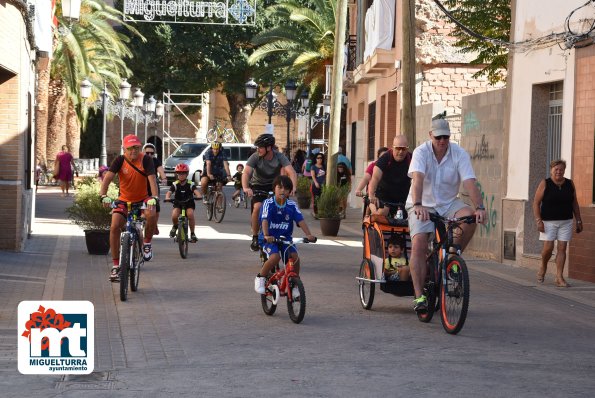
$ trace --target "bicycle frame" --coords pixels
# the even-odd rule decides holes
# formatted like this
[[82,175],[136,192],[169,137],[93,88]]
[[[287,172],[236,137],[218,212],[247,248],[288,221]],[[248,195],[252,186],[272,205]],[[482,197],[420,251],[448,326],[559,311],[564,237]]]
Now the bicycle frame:
[[[144,223],[145,222],[141,215],[141,211],[146,208],[143,202],[138,203],[126,202],[128,212],[126,224],[125,231],[121,233],[121,243],[122,241],[122,234],[130,234],[134,238],[130,240],[131,244],[130,249],[130,258],[133,258],[132,247],[132,243],[134,239],[138,240],[139,244],[142,246],[143,233]],[[113,203],[125,203],[123,202],[117,201]],[[135,265],[131,265],[131,269],[134,269]],[[121,246],[121,250],[123,249]]]
[[[295,277],[299,277],[296,271],[292,258],[288,256],[288,251],[292,246],[297,252],[296,244],[292,241],[288,240],[284,237],[281,237],[275,240],[281,254],[281,258],[278,264],[275,265],[275,271],[272,276],[268,278],[265,287],[267,294],[271,294],[268,289],[272,283],[274,289],[278,290],[274,296],[273,304],[277,304],[278,297],[288,295],[291,300],[292,298],[291,294],[291,289],[289,289],[289,278]],[[284,267],[281,267],[280,264],[284,264]],[[277,281],[277,285],[273,283]],[[283,245],[286,248],[283,250]]]
[[468,224],[475,223],[475,215],[467,216],[456,218],[446,218],[430,212],[430,220],[435,223],[435,236],[432,242],[433,246],[427,258],[429,260],[435,253],[438,257],[438,263],[442,269],[447,265],[450,254],[450,247],[454,248],[457,255],[461,255],[461,249],[459,245],[454,244],[454,230],[460,227],[461,224],[466,223]]

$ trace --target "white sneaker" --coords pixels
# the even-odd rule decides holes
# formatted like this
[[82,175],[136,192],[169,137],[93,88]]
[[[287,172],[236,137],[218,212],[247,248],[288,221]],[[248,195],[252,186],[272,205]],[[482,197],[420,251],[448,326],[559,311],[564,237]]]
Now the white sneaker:
[[297,286],[294,286],[292,289],[292,299],[295,300],[299,298],[300,294],[299,290]]
[[255,276],[254,285],[255,291],[259,294],[265,294],[265,288],[266,278],[257,276],[256,278]]

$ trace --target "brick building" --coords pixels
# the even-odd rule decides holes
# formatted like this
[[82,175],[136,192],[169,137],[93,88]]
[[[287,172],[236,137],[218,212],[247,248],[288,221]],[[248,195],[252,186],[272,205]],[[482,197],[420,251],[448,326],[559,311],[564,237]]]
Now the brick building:
[[24,0],[5,0],[0,7],[0,77],[0,161],[3,171],[0,176],[0,217],[2,221],[0,232],[0,250],[22,250],[24,242],[30,230],[34,197],[32,186],[33,181],[33,134],[35,71],[35,46],[33,21],[34,12]]

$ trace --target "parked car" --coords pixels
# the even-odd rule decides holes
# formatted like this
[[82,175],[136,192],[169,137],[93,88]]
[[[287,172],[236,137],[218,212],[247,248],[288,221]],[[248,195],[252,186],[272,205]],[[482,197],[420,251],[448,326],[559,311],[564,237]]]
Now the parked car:
[[[176,165],[180,163],[188,164],[190,171],[189,175],[196,184],[200,184],[200,175],[204,166],[204,156],[211,144],[205,143],[184,143],[169,157],[164,161],[164,168],[168,184],[171,184],[175,179],[175,175],[174,170]],[[232,176],[236,173],[236,168],[238,164],[245,164],[249,157],[253,152],[253,145],[241,143],[222,143],[222,150],[226,153],[229,163],[230,172]]]

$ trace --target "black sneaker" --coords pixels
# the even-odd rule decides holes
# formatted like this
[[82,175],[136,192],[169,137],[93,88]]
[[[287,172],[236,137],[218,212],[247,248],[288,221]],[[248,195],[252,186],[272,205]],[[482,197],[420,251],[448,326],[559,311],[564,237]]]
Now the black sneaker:
[[258,240],[258,236],[254,236],[253,235],[252,240],[250,247],[250,250],[254,252],[258,251],[259,247]]
[[192,232],[191,235],[190,240],[192,243],[196,243],[198,239],[197,238],[194,232]]
[[175,226],[174,225],[170,231],[169,236],[170,238],[174,238],[176,235],[177,231],[177,227]]
[[113,266],[110,273],[109,280],[112,282],[119,282],[120,280],[119,275],[120,267],[118,266]]
[[427,312],[428,304],[427,299],[425,295],[423,295],[418,298],[414,300],[414,310],[419,313],[423,313]]

